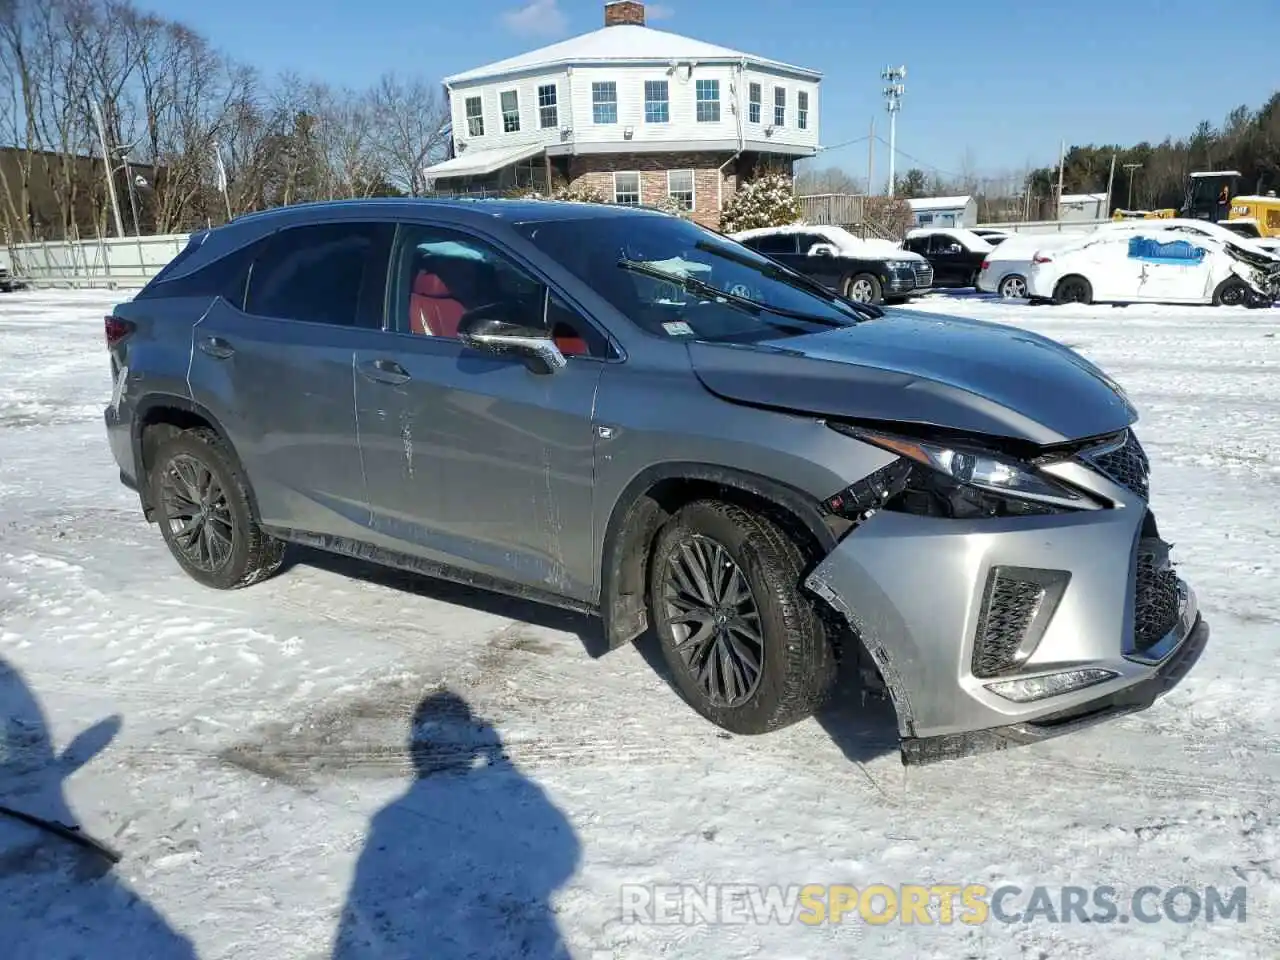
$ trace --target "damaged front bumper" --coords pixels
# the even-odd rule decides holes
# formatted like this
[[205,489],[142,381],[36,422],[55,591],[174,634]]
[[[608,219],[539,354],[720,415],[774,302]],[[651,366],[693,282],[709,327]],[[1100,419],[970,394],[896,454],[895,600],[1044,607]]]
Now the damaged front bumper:
[[1115,509],[1004,519],[954,520],[883,511],[876,513],[847,535],[806,580],[806,586],[842,614],[875,662],[897,712],[903,764],[920,764],[1044,740],[1114,717],[1145,709],[1182,679],[1205,647],[1210,630],[1201,617],[1194,591],[1174,573],[1145,502],[1115,487],[1130,502]]

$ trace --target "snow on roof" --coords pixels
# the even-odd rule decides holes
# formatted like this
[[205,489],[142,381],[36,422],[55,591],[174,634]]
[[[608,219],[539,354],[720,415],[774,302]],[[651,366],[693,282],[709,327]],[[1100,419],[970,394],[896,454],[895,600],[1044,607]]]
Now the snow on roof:
[[1104,193],[1096,193],[1069,195],[1062,195],[1059,202],[1066,205],[1105,202],[1108,194]]
[[908,199],[907,202],[913,212],[926,211],[932,211],[966,207],[971,200],[971,196],[955,196],[951,197],[917,198]]
[[1208,171],[1192,172],[1190,175],[1191,178],[1200,178],[1222,176],[1241,176],[1241,172],[1234,170],[1226,170],[1222,171]]
[[545,67],[584,63],[652,61],[666,63],[673,61],[739,61],[744,59],[754,64],[796,72],[817,79],[821,78],[820,72],[787,64],[676,34],[647,27],[629,24],[609,26],[513,57],[495,62],[447,77],[443,81],[446,85],[478,80]]
[[487,174],[541,152],[544,147],[540,144],[527,144],[480,151],[467,151],[456,157],[426,168],[423,172],[428,179],[482,175]]

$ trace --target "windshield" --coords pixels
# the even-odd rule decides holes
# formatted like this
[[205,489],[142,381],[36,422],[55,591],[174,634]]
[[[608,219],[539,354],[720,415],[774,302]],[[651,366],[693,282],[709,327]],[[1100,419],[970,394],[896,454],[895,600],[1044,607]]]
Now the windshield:
[[746,342],[810,333],[836,326],[850,326],[880,312],[859,309],[745,246],[677,217],[655,216],[608,216],[516,224],[516,229],[646,331],[659,337]]

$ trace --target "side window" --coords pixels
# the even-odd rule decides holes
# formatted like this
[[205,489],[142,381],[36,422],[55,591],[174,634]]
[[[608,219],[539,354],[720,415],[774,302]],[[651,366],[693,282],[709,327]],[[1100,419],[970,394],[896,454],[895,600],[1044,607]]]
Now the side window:
[[760,252],[768,256],[793,254],[797,251],[796,235],[789,233],[782,233],[778,234],[768,235],[759,238],[756,248]]
[[395,225],[387,223],[329,223],[283,229],[270,238],[263,253],[255,260],[249,282],[245,311],[253,315],[340,326],[381,327],[388,258]]
[[210,299],[221,296],[238,309],[243,309],[247,282],[254,257],[262,248],[264,243],[260,242],[241,248],[216,259],[191,273],[172,279],[168,278],[169,268],[177,266],[177,261],[185,258],[181,254],[146,286],[134,299],[189,297],[206,297]]
[[820,235],[814,234],[797,234],[798,248],[799,254],[808,254],[814,245],[819,244],[829,244],[830,242]]
[[392,307],[400,332],[450,339],[456,338],[464,315],[481,307],[494,307],[511,322],[548,332],[567,356],[608,356],[608,342],[595,328],[533,276],[485,241],[445,228],[410,226],[403,228],[395,262],[395,288]]

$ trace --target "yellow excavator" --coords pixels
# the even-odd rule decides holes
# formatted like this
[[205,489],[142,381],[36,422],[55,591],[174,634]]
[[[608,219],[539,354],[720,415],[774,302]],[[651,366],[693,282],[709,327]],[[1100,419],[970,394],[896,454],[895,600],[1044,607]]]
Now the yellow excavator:
[[1112,219],[1169,219],[1177,217],[1206,220],[1217,223],[1244,221],[1256,224],[1258,237],[1280,237],[1280,200],[1273,189],[1265,195],[1239,195],[1237,189],[1241,174],[1237,170],[1220,171],[1197,171],[1189,175],[1183,207],[1179,211],[1172,208],[1148,211],[1116,210]]

